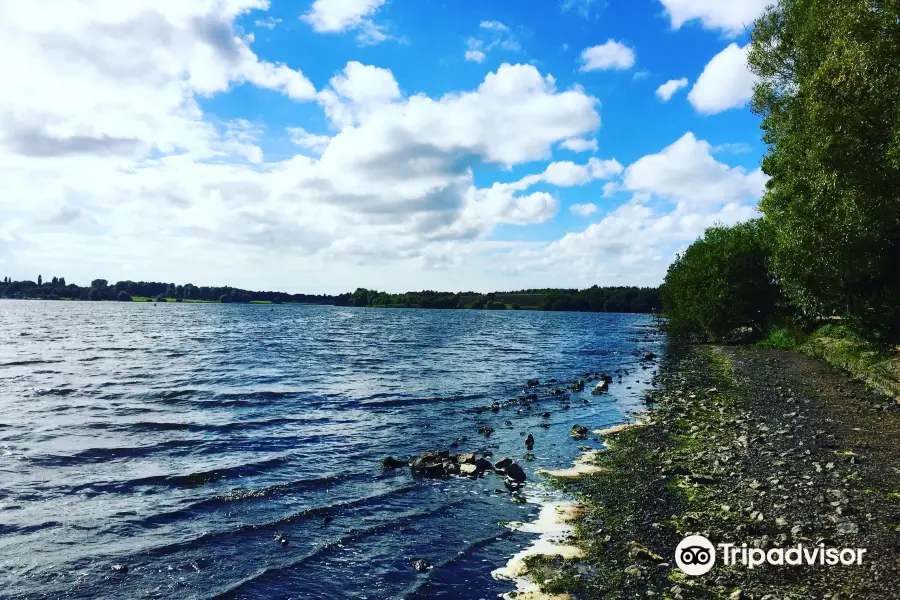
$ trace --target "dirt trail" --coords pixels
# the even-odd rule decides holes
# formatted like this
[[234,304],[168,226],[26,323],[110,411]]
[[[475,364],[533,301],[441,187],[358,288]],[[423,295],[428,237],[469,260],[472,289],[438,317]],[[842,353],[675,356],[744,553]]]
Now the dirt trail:
[[900,598],[900,412],[896,404],[867,390],[862,382],[853,381],[820,361],[797,353],[749,348],[720,348],[721,352],[731,361],[738,377],[739,391],[759,416],[776,427],[784,424],[786,419],[777,399],[796,398],[799,424],[794,437],[777,445],[788,460],[784,465],[774,466],[772,477],[783,475],[784,491],[789,490],[791,479],[796,484],[785,504],[785,511],[796,515],[808,515],[810,539],[815,533],[836,545],[866,548],[868,565],[862,569],[822,567],[822,579],[844,598]]

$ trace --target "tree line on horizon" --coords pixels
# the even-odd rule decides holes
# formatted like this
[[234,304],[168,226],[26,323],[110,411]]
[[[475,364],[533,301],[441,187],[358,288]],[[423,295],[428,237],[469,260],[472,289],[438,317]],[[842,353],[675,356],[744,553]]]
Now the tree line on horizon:
[[271,291],[251,291],[229,286],[196,286],[192,284],[177,285],[173,283],[121,281],[111,284],[106,279],[94,279],[88,287],[67,283],[64,277],[55,277],[45,282],[40,274],[36,281],[13,281],[6,276],[0,288],[0,296],[14,298],[67,299],[91,301],[130,301],[135,298],[144,298],[156,301],[182,301],[236,303],[265,302],[276,303],[294,303],[332,305],[346,305],[351,294],[330,295],[290,294]]
[[761,166],[770,179],[759,207],[763,217],[745,224],[712,227],[672,263],[660,291],[670,332],[679,337],[721,341],[742,328],[758,337],[791,327],[807,332],[824,319],[839,319],[854,335],[883,346],[900,344],[900,75],[900,4],[886,0],[851,2],[843,0],[781,0],[758,19],[752,33],[749,65],[759,79],[752,102],[753,111],[762,117],[761,128],[768,149]]
[[350,297],[350,306],[391,307],[408,307],[438,309],[534,310],[568,312],[597,312],[648,313],[661,311],[661,305],[658,288],[618,287],[601,287],[596,285],[586,289],[534,289],[506,292],[493,292],[489,293],[463,292],[459,293],[428,291],[393,294],[359,287]]
[[389,307],[435,309],[539,310],[546,311],[615,312],[651,313],[661,310],[659,290],[655,288],[621,287],[594,287],[586,289],[533,289],[520,291],[487,293],[426,291],[395,294],[359,288],[355,292],[335,295],[290,294],[271,291],[251,291],[229,286],[196,286],[192,284],[177,285],[173,283],[121,281],[111,284],[106,279],[94,279],[88,287],[69,283],[61,276],[45,281],[39,274],[37,281],[13,281],[6,276],[0,284],[0,297],[15,298],[31,298],[55,300],[65,299],[91,301],[131,301],[141,299],[158,302],[287,303],[366,307]]

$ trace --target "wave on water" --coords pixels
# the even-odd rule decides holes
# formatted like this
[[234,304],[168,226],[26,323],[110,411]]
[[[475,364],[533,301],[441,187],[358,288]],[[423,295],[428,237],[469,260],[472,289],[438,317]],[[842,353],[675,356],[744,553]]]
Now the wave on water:
[[322,545],[311,552],[286,564],[275,567],[261,569],[232,587],[213,596],[214,600],[228,600],[241,598],[247,587],[264,583],[268,580],[277,580],[285,577],[287,572],[319,557],[323,554],[344,546],[365,537],[374,535],[397,528],[407,523],[440,516],[461,505],[462,501],[447,503],[437,508],[424,511],[417,511],[397,516],[385,522],[368,527],[351,529],[349,533]]
[[59,360],[41,359],[29,359],[27,360],[17,360],[1,363],[0,362],[0,367],[7,367],[28,366],[59,363],[63,361]]
[[482,396],[475,394],[469,395],[458,395],[446,397],[414,398],[390,398],[382,400],[366,400],[359,403],[361,407],[380,407],[403,406],[413,406],[423,404],[428,404],[466,401],[480,398]]

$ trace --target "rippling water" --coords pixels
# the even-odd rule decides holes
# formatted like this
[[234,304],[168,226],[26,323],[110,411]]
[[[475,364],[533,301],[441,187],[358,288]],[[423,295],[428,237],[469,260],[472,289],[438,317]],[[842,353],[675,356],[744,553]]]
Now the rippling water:
[[[526,520],[538,510],[535,504],[514,504],[498,478],[415,481],[406,469],[382,474],[378,461],[385,455],[405,456],[458,443],[459,451],[487,450],[521,459],[524,432],[534,432],[536,461],[528,463],[527,496],[547,496],[534,470],[568,465],[579,450],[567,432],[575,422],[595,427],[617,423],[638,407],[652,373],[639,362],[642,351],[660,351],[661,340],[648,326],[648,316],[633,315],[523,312],[384,310],[326,307],[0,301],[0,596],[12,598],[280,598],[285,599],[492,598],[513,588],[489,575],[531,539],[499,526],[500,521]],[[482,407],[520,395],[526,378],[570,380],[587,370],[621,375],[606,396],[551,397],[543,384],[533,410],[484,411]],[[418,557],[429,560],[435,568],[419,574],[409,564]],[[497,429],[489,438],[475,432],[483,422]],[[279,531],[290,538],[287,547],[274,541]],[[112,571],[112,565],[127,565],[127,572]]]

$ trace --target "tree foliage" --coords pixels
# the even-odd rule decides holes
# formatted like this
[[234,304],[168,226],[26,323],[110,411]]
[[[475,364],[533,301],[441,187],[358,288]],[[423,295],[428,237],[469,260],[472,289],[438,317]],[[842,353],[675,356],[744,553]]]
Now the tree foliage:
[[753,101],[753,110],[763,117],[762,126],[768,149],[762,168],[771,177],[761,208],[773,230],[773,268],[786,294],[803,313],[812,316],[844,314],[858,329],[885,340],[900,341],[900,5],[894,0],[781,0],[756,22],[749,59],[751,68],[760,78]]
[[731,227],[714,227],[707,229],[704,236],[679,255],[669,268],[661,292],[664,310],[669,319],[669,331],[677,337],[692,337],[707,340],[720,340],[729,338],[735,330],[747,327],[760,334],[771,320],[775,312],[779,296],[778,288],[768,270],[769,234],[764,222],[758,219]]
[[605,288],[595,286],[584,290],[570,289],[536,289],[507,292],[494,292],[483,294],[472,292],[459,293],[427,291],[395,294],[362,288],[357,289],[350,297],[349,304],[353,306],[424,308],[437,309],[452,309],[459,308],[495,310],[528,308],[534,310],[553,311],[648,313],[661,309],[658,288],[621,287]]

